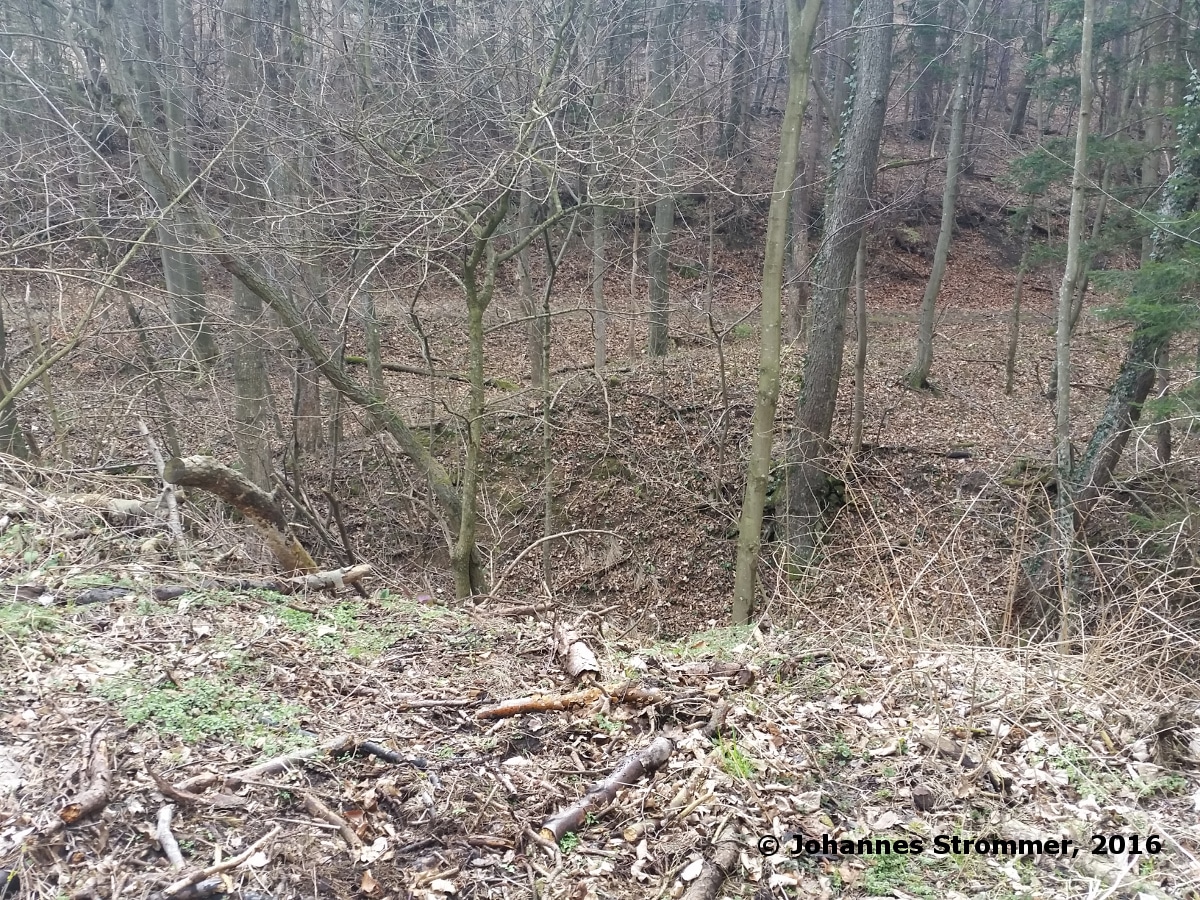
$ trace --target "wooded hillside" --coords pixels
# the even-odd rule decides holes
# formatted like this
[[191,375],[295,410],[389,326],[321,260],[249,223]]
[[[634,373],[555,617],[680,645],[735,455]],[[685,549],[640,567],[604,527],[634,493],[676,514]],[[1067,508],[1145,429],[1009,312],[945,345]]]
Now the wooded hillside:
[[[702,898],[773,885],[788,896],[918,895],[914,883],[988,897],[945,874],[879,886],[847,854],[778,883],[753,850],[754,827],[778,835],[826,809],[830,833],[890,833],[918,812],[928,828],[1002,834],[1003,803],[1035,803],[1044,744],[1098,754],[1095,773],[1056,784],[1080,839],[1093,820],[1159,828],[1197,787],[1191,770],[1200,577],[1196,422],[1200,183],[1200,8],[1097,0],[862,0],[351,2],[227,0],[0,0],[0,638],[13,649],[0,685],[0,865],[27,874],[31,858],[57,875],[21,876],[32,895],[357,895],[564,894],[569,886]],[[469,822],[435,832],[437,864],[417,865],[423,845],[419,790],[361,795],[304,773],[303,815],[340,835],[348,867],[326,884],[302,887],[303,853],[254,888],[193,864],[191,885],[130,874],[149,858],[88,843],[98,822],[138,832],[112,785],[132,779],[166,803],[198,808],[199,769],[163,780],[150,767],[219,769],[243,802],[281,769],[241,771],[299,746],[321,765],[408,765],[401,739],[484,763],[457,784]],[[667,812],[620,845],[618,876],[569,856],[601,814],[629,802],[621,786],[677,766],[681,747],[716,753]],[[1121,850],[1125,874],[1075,868],[1097,891],[1195,892],[1197,833],[1180,829],[1161,877]],[[895,795],[767,811],[768,767],[789,787],[826,790],[840,730],[852,734],[855,791]],[[240,718],[195,731],[136,699],[168,690],[191,709],[283,705],[289,737],[281,743]],[[1004,684],[962,684],[978,666],[1037,678],[1061,721],[1030,725],[1031,694],[998,702]],[[514,757],[582,777],[587,810],[496,767]],[[839,723],[804,764],[782,736],[817,696]],[[684,857],[635,851],[653,831],[696,830],[688,850],[722,865],[683,879]],[[938,769],[950,795],[926,808],[914,798],[920,760],[948,760],[955,740],[968,777]],[[554,750],[482,721],[495,714],[554,724]],[[525,868],[454,883],[480,852]],[[812,653],[831,668],[809,696],[793,679]],[[218,856],[272,845],[265,830],[228,844],[206,836]],[[927,667],[955,675],[927,692],[894,686]],[[38,733],[61,689],[90,699]],[[497,790],[523,806],[518,828],[490,806]],[[711,669],[691,674],[661,653],[690,657],[695,640]],[[104,658],[78,685],[61,660]],[[51,774],[49,746],[79,757],[66,773]],[[122,768],[116,741],[136,742],[141,768]],[[1123,764],[1135,783],[1088,791]],[[410,673],[405,641],[439,662]],[[279,628],[296,632],[289,663],[277,659]],[[998,807],[969,811],[981,778]],[[394,715],[436,708],[436,728]],[[58,800],[91,790],[68,820]],[[731,811],[746,784],[757,808]],[[443,645],[418,633],[436,621]],[[269,807],[281,830],[291,807]]]

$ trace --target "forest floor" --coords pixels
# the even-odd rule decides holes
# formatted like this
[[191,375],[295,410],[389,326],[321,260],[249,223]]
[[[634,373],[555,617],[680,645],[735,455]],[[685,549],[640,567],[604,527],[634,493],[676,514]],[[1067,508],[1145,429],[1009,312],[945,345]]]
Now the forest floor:
[[[1054,617],[1016,593],[1016,568],[1046,515],[1053,412],[1043,393],[1053,355],[1054,270],[1029,275],[1013,394],[1003,392],[1004,353],[1015,260],[996,218],[1007,201],[985,174],[967,187],[965,208],[991,224],[959,233],[939,306],[934,394],[903,389],[928,259],[890,239],[897,223],[930,235],[931,197],[914,204],[909,171],[884,189],[919,213],[876,227],[872,241],[865,453],[844,465],[845,496],[803,581],[790,582],[766,559],[759,628],[727,628],[735,530],[757,363],[755,253],[721,248],[714,280],[714,337],[704,314],[703,281],[688,264],[676,271],[675,349],[665,360],[625,359],[630,328],[639,347],[644,323],[619,296],[629,277],[631,234],[614,235],[608,371],[592,373],[587,254],[570,254],[556,280],[551,530],[572,533],[520,556],[546,529],[541,396],[528,388],[523,337],[509,283],[490,312],[483,541],[499,593],[477,605],[453,602],[442,536],[400,455],[349,412],[342,440],[308,463],[304,480],[311,498],[327,486],[341,501],[353,550],[375,567],[366,597],[288,596],[231,580],[262,569],[260,546],[244,524],[196,498],[186,560],[173,551],[163,522],[115,524],[96,515],[96,497],[156,495],[133,405],[146,385],[119,321],[56,373],[56,415],[73,428],[57,472],[4,462],[0,498],[0,868],[16,875],[23,897],[353,897],[680,897],[722,840],[738,841],[737,865],[716,897],[1134,898],[1200,896],[1194,602],[1199,581],[1191,537],[1196,447],[1181,421],[1172,466],[1157,464],[1151,423],[1139,428],[1090,546],[1086,596],[1068,653],[1041,641]],[[450,288],[432,284],[384,303],[386,359],[422,366],[421,334],[440,370],[462,370],[461,311]],[[1077,334],[1072,392],[1076,444],[1085,442],[1124,352],[1125,328],[1095,315],[1095,296]],[[391,394],[449,466],[457,460],[461,384],[389,373]],[[187,452],[234,457],[218,375],[205,384],[170,379],[167,399],[183,416]],[[661,735],[674,741],[669,760],[589,812],[556,846],[537,836],[545,822]],[[588,693],[563,675],[552,624],[513,611],[540,602],[591,645],[603,694]],[[936,839],[1072,841],[1068,852],[933,852]],[[921,841],[921,852],[788,852],[811,839]],[[802,346],[786,352],[778,425],[785,434],[798,388]],[[186,869],[172,871],[155,822],[168,802]],[[60,813],[92,787],[105,787],[102,810],[63,828]],[[676,258],[706,260],[703,236],[685,210]],[[508,716],[487,710],[508,699],[580,693]],[[852,381],[845,373],[835,433],[845,439]],[[246,769],[304,747],[313,752],[284,768]],[[344,561],[302,527],[323,565]],[[131,460],[143,467],[121,476],[88,470]],[[25,411],[49,435],[49,408]],[[170,884],[194,874],[203,889]]]

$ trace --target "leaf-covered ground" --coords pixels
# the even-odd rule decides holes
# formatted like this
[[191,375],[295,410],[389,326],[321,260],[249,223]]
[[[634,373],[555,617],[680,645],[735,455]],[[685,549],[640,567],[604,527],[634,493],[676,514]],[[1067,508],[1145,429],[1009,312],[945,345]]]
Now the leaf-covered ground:
[[[602,697],[580,707],[490,720],[475,715],[500,700],[573,691],[553,656],[550,624],[383,589],[366,599],[292,596],[201,586],[166,602],[153,599],[168,573],[132,561],[111,570],[131,593],[107,603],[74,604],[98,579],[66,551],[57,568],[30,571],[24,560],[42,525],[32,511],[19,546],[10,525],[1,549],[8,578],[0,611],[6,663],[0,676],[0,866],[20,880],[20,897],[144,897],[239,853],[269,834],[243,864],[201,882],[208,894],[247,897],[658,897],[682,893],[718,841],[738,841],[738,861],[717,897],[1187,897],[1198,889],[1194,708],[1112,666],[1085,657],[850,635],[818,604],[807,628],[773,631],[715,628],[676,642],[644,643],[579,625],[599,657],[602,684],[614,695],[630,680],[661,695],[653,706],[634,707]],[[535,835],[555,811],[572,804],[625,757],[665,734],[675,749],[658,774],[627,787],[554,847]],[[280,755],[345,736],[392,750],[391,757],[319,753],[283,769],[171,797],[163,787],[210,773],[224,778]],[[92,784],[90,753],[106,752],[112,780],[106,805],[93,818],[59,829],[59,812]],[[172,872],[156,835],[160,808],[176,806],[171,828],[187,868]],[[1004,841],[1065,839],[1080,853],[1009,853]],[[789,852],[828,836],[856,852]],[[937,838],[972,842],[971,852],[934,853]],[[879,850],[921,842],[921,853],[860,853],[860,840]],[[312,810],[324,807],[344,823],[343,830]],[[763,855],[763,838],[776,840],[780,852]],[[170,578],[176,586],[202,582],[196,575]]]

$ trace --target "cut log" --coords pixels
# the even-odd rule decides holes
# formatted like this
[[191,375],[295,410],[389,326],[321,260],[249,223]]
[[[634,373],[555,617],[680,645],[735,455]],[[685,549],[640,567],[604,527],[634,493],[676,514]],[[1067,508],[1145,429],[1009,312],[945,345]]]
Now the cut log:
[[712,859],[704,862],[701,874],[692,882],[682,900],[715,900],[720,894],[725,881],[733,872],[739,860],[739,848],[736,842],[728,841],[719,844]]
[[620,789],[634,785],[644,776],[656,772],[668,761],[674,749],[674,742],[667,737],[658,737],[647,747],[629,754],[610,775],[592,787],[582,799],[573,805],[557,813],[540,828],[539,836],[556,844],[568,833],[577,831],[587,820],[588,815],[612,803]]
[[212,457],[191,456],[186,458],[174,457],[167,463],[164,473],[164,480],[173,484],[199,488],[213,494],[234,507],[256,527],[285,571],[308,573],[316,571],[316,564],[294,535],[280,507],[274,498],[240,474]]

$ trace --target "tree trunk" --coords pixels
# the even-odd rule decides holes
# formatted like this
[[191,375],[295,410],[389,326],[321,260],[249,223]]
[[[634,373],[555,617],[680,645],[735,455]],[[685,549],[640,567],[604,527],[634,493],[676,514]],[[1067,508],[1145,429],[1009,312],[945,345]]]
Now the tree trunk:
[[917,141],[927,141],[932,136],[936,112],[935,101],[938,56],[937,51],[937,0],[922,0],[914,9],[914,19],[911,30],[914,47],[914,62],[917,72],[912,91],[913,110],[910,131],[911,136]]
[[656,144],[659,155],[658,166],[662,179],[659,188],[662,192],[654,203],[654,217],[647,262],[649,279],[649,320],[648,355],[652,357],[665,356],[669,342],[669,258],[675,206],[669,183],[673,171],[670,104],[671,90],[671,30],[675,0],[659,0],[654,28],[652,58],[653,100],[658,116],[658,132]]
[[971,75],[973,70],[973,41],[972,29],[982,0],[971,0],[964,25],[946,165],[946,178],[943,192],[940,228],[930,276],[923,297],[919,318],[915,363],[906,376],[907,384],[916,390],[927,388],[933,360],[933,334],[937,299],[945,272],[954,229],[955,211]]
[[[1145,152],[1142,159],[1140,178],[1144,197],[1148,199],[1159,186],[1160,179],[1163,136],[1163,110],[1166,92],[1166,82],[1163,67],[1166,50],[1167,29],[1161,25],[1151,31],[1147,37],[1148,45],[1148,82],[1146,86],[1146,99],[1143,114],[1145,118]],[[1146,234],[1142,241],[1142,263],[1149,262],[1153,248],[1152,235]]]
[[478,587],[483,592],[483,586],[473,584],[473,562],[476,552],[476,533],[479,461],[482,439],[482,419],[484,411],[484,334],[483,317],[487,301],[481,296],[475,283],[475,272],[467,272],[467,297],[470,389],[467,416],[466,450],[463,461],[461,484],[462,510],[458,525],[458,538],[452,553],[452,567],[454,575],[456,598],[463,599],[472,596]]
[[818,181],[818,167],[822,148],[823,120],[820,115],[814,115],[809,128],[803,132],[808,147],[798,187],[793,196],[792,207],[792,287],[789,313],[785,323],[787,340],[795,340],[801,337],[806,313],[811,293],[812,275],[811,271],[812,251],[809,231],[810,227],[813,191]]
[[[180,39],[183,32],[180,13],[179,0],[162,0],[162,52],[164,65],[161,88],[170,164],[176,177],[185,183],[190,180],[190,164],[188,155],[186,93],[183,82],[186,73]],[[205,291],[199,266],[194,256],[185,250],[176,248],[173,252],[172,266],[176,284],[169,286],[171,297],[171,316],[181,340],[181,354],[187,359],[203,367],[211,366],[219,355],[208,314]],[[184,216],[177,213],[172,218],[182,236],[191,236],[192,229]]]
[[[0,452],[24,459],[29,458],[29,449],[17,415],[15,402],[6,405],[0,411]],[[2,303],[0,303],[0,396],[5,396],[11,391],[12,386],[8,371],[7,350],[7,335],[4,321]]]
[[[266,368],[267,347],[261,339],[260,329],[264,323],[263,298],[236,278],[233,287],[232,309],[233,329],[232,371],[235,391],[234,435],[243,474],[260,487],[269,489],[272,465],[269,441],[270,415],[270,391]],[[256,53],[250,0],[232,0],[225,8],[224,24],[229,44],[227,51],[230,91],[234,100],[248,101],[256,96],[254,62]],[[261,175],[252,161],[263,152],[257,142],[253,119],[257,110],[247,106],[237,113],[251,118],[231,149],[232,162],[241,190],[240,202],[235,200],[231,210],[235,230],[244,238],[252,235],[255,228],[254,218],[262,200]]]
[[829,139],[831,148],[838,146],[848,112],[846,105],[850,90],[850,78],[853,62],[850,49],[852,40],[851,29],[851,0],[828,0],[827,14],[828,18],[829,38],[832,43],[828,60],[828,76],[832,86],[829,95],[831,106]]
[[670,304],[669,271],[670,243],[674,217],[674,199],[669,196],[664,196],[655,201],[653,226],[647,260],[649,283],[649,319],[648,356],[657,357],[666,355],[669,345],[669,322]]
[[1005,372],[1005,393],[1010,396],[1013,390],[1016,358],[1019,339],[1020,320],[1024,281],[1028,267],[1032,227],[1034,197],[1030,195],[1021,242],[1021,255],[1016,278],[1008,333]]
[[798,165],[800,137],[807,100],[810,50],[821,0],[808,0],[802,9],[799,0],[789,0],[787,10],[789,91],[781,131],[781,142],[768,218],[762,287],[761,339],[758,384],[754,414],[745,494],[739,523],[732,617],[734,624],[746,624],[753,612],[756,570],[761,542],[762,522],[770,473],[775,419],[780,382],[780,369],[783,279],[787,246],[790,201]]
[[1032,21],[1028,25],[1025,41],[1026,64],[1022,68],[1007,131],[1008,136],[1012,137],[1022,133],[1024,129],[1035,76],[1035,66],[1041,65],[1042,37],[1042,25],[1044,0],[1034,0]]
[[1070,437],[1070,351],[1072,306],[1081,269],[1080,250],[1085,225],[1087,172],[1087,153],[1092,101],[1092,41],[1095,0],[1084,0],[1080,70],[1080,105],[1077,125],[1066,260],[1059,292],[1056,337],[1056,370],[1058,374],[1055,414],[1055,430],[1057,494],[1054,513],[1055,537],[1060,558],[1060,581],[1062,612],[1061,625],[1062,650],[1066,652],[1069,635],[1070,610],[1074,603],[1074,570],[1075,522],[1073,470]]
[[213,494],[237,509],[261,534],[285,573],[310,573],[318,570],[315,562],[297,539],[281,509],[273,496],[238,472],[229,468],[214,458],[204,455],[169,459],[162,478],[168,483],[199,488]]
[[796,406],[795,435],[788,478],[787,536],[794,563],[804,564],[812,554],[815,528],[829,494],[831,480],[825,469],[827,442],[831,432],[844,350],[845,308],[859,240],[870,210],[884,117],[887,107],[893,32],[893,0],[865,0],[860,7],[853,104],[834,158],[834,187],[825,207],[825,237],[816,260],[816,285],[812,302],[810,334],[803,366],[803,386]]
[[607,312],[604,280],[607,269],[607,263],[605,255],[605,241],[607,228],[605,207],[597,203],[592,210],[591,236],[592,252],[592,278],[594,366],[597,372],[601,372],[606,366]]
[[856,299],[855,308],[856,344],[854,392],[851,422],[850,454],[859,454],[862,449],[862,437],[865,401],[865,381],[867,354],[867,331],[866,276],[866,231],[861,236],[856,257],[855,274],[855,291]]
[[[546,374],[544,370],[542,350],[544,324],[534,293],[532,274],[530,267],[530,248],[526,246],[518,253],[517,262],[521,316],[525,319],[527,354],[531,372],[530,383],[535,389],[540,390],[546,386]],[[532,232],[534,201],[532,195],[532,179],[526,172],[522,178],[521,192],[518,204],[517,229],[516,239],[524,242]]]

